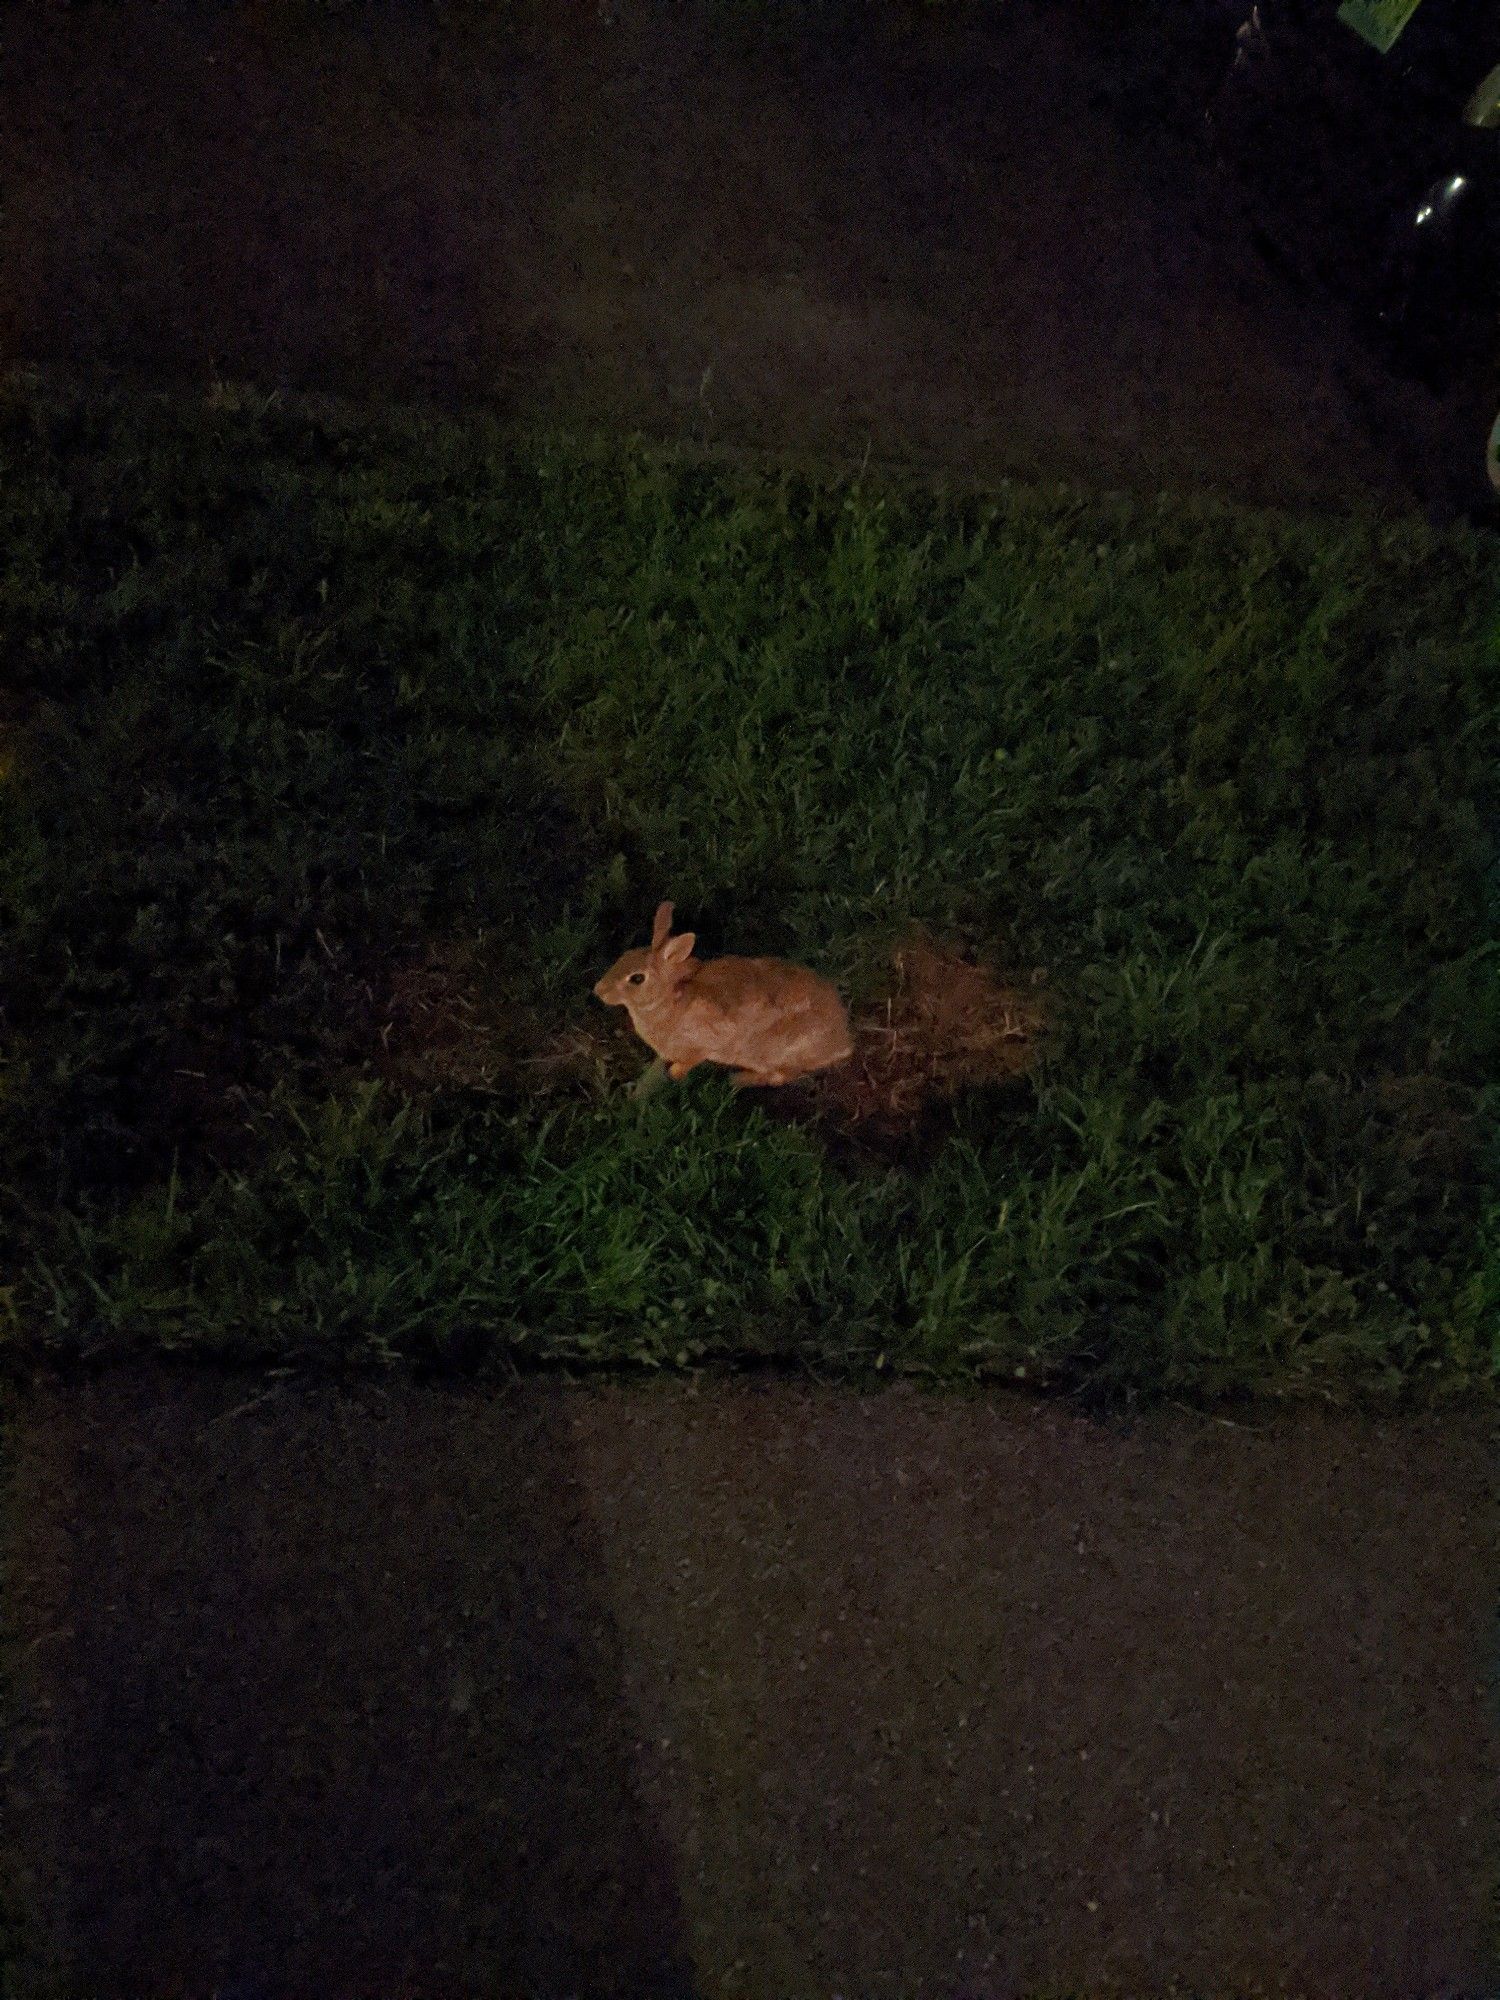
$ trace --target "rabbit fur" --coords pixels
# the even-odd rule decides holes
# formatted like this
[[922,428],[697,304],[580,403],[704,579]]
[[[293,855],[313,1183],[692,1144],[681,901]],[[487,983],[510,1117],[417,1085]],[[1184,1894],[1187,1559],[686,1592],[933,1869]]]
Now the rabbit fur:
[[670,934],[674,904],[663,901],[655,913],[651,946],[627,951],[592,989],[604,1004],[625,1007],[635,1033],[666,1063],[669,1076],[677,1082],[704,1061],[731,1067],[734,1087],[779,1085],[846,1060],[854,1052],[846,1008],[835,986],[808,969],[780,959],[725,956],[706,961],[692,957],[695,933]]

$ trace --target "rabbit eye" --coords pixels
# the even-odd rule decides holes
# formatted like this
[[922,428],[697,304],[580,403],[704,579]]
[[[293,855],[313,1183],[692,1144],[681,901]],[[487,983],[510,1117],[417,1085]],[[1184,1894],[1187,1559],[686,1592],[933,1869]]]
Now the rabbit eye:
[[645,973],[637,971],[628,976],[628,983],[632,985],[638,985],[645,982]]

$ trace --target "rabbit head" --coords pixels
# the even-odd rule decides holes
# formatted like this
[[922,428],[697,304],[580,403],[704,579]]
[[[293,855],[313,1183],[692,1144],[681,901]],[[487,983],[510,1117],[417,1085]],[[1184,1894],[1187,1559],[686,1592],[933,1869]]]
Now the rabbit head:
[[604,1004],[625,1006],[633,1017],[637,1011],[649,1014],[670,1000],[676,989],[698,969],[692,955],[695,933],[669,934],[674,904],[663,901],[656,910],[651,947],[628,950],[595,984],[593,992]]

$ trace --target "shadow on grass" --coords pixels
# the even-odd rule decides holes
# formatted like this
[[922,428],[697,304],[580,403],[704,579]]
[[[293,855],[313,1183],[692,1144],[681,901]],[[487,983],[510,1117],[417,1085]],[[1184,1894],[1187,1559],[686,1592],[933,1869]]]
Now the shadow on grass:
[[691,1995],[672,1858],[637,1789],[648,1763],[623,1698],[617,1632],[600,1586],[561,1407],[529,1397],[510,1423],[462,1424],[459,1398],[403,1399],[399,1422],[385,1421],[381,1392],[301,1391],[294,1400],[243,1378],[131,1377],[129,1422],[118,1423],[120,1385],[71,1385],[65,1399],[29,1398],[17,1431],[11,1572],[17,1628],[36,1634],[22,1674],[23,1750],[13,1773],[11,1815],[26,1857],[38,1945],[16,1969],[15,1994],[50,1992],[44,1960],[69,1992],[293,1996],[370,1994]]

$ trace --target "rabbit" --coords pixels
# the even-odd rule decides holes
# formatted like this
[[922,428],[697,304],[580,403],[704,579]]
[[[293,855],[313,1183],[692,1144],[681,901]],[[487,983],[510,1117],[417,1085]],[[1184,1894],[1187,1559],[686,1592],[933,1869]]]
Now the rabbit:
[[810,970],[779,959],[726,956],[709,961],[693,959],[694,933],[671,935],[672,902],[662,902],[655,913],[651,947],[628,950],[592,989],[605,1005],[626,1007],[635,1033],[666,1063],[668,1075],[677,1082],[704,1061],[731,1066],[733,1087],[780,1085],[850,1058],[854,1050],[846,1009],[835,986]]

